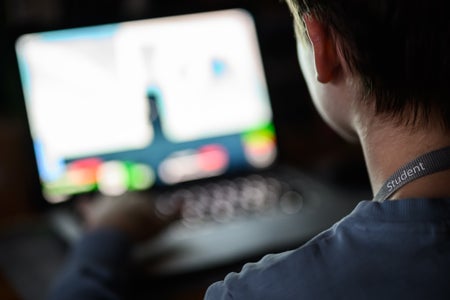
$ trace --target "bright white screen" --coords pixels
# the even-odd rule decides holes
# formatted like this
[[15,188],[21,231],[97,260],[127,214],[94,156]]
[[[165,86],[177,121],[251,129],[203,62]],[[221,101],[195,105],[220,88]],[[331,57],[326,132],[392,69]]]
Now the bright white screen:
[[[57,181],[65,175],[65,161],[128,151],[148,149],[154,144],[156,135],[161,136],[172,144],[180,144],[205,139],[239,134],[271,123],[271,109],[253,20],[247,12],[240,10],[229,10],[214,12],[129,22],[24,35],[18,40],[17,49],[28,115],[32,134],[37,149],[38,163],[42,179],[49,182]],[[162,132],[155,132],[150,103],[151,96],[155,98]]]

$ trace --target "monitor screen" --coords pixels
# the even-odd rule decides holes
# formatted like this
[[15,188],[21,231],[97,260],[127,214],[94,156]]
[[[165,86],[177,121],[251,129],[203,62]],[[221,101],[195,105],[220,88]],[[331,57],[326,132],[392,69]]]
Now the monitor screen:
[[249,168],[266,168],[272,164],[276,156],[275,134],[272,121],[272,112],[253,19],[248,12],[241,10],[219,11],[27,34],[17,39],[16,48],[28,119],[40,178],[44,195],[49,202],[60,202],[75,194],[97,191],[109,195],[118,195],[130,190],[146,190],[158,185],[173,185],[178,183],[216,176]]

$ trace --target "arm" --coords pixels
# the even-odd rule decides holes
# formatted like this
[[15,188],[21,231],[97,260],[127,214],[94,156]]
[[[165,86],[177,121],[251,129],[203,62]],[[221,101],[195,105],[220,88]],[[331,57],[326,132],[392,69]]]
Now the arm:
[[129,272],[131,251],[135,244],[149,239],[156,235],[172,221],[177,219],[178,215],[169,216],[163,219],[157,216],[149,199],[139,197],[122,199],[118,197],[105,199],[94,203],[86,203],[80,207],[86,223],[87,231],[83,237],[75,244],[68,257],[60,276],[55,282],[50,293],[49,300],[66,300],[79,299],[88,300],[92,299],[101,300],[111,300],[122,299],[129,284],[127,276]]
[[95,230],[85,235],[75,246],[69,255],[67,263],[61,275],[55,283],[50,293],[49,299],[54,300],[91,299],[114,300],[119,299],[123,296],[126,289],[127,273],[127,268],[129,264],[129,257],[132,243],[128,236],[116,230],[103,228],[104,229]]

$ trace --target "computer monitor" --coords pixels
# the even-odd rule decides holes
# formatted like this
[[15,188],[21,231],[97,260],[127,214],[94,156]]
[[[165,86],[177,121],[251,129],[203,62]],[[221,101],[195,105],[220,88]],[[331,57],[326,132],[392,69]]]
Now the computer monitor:
[[254,23],[249,13],[241,9],[220,11],[27,34],[17,39],[16,48],[27,113],[42,190],[47,202],[54,203],[65,201],[74,195],[98,191],[107,195],[118,195],[130,190],[146,190],[156,186],[168,185],[222,175],[244,170],[266,168],[276,159],[276,142],[269,96]]

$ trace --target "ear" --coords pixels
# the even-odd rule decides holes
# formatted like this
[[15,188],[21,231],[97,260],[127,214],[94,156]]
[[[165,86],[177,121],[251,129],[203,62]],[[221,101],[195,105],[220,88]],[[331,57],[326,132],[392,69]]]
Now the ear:
[[329,83],[335,76],[340,64],[336,46],[326,27],[313,16],[305,14],[303,17],[307,32],[309,38],[313,48],[314,59],[317,76],[317,80],[322,83]]

